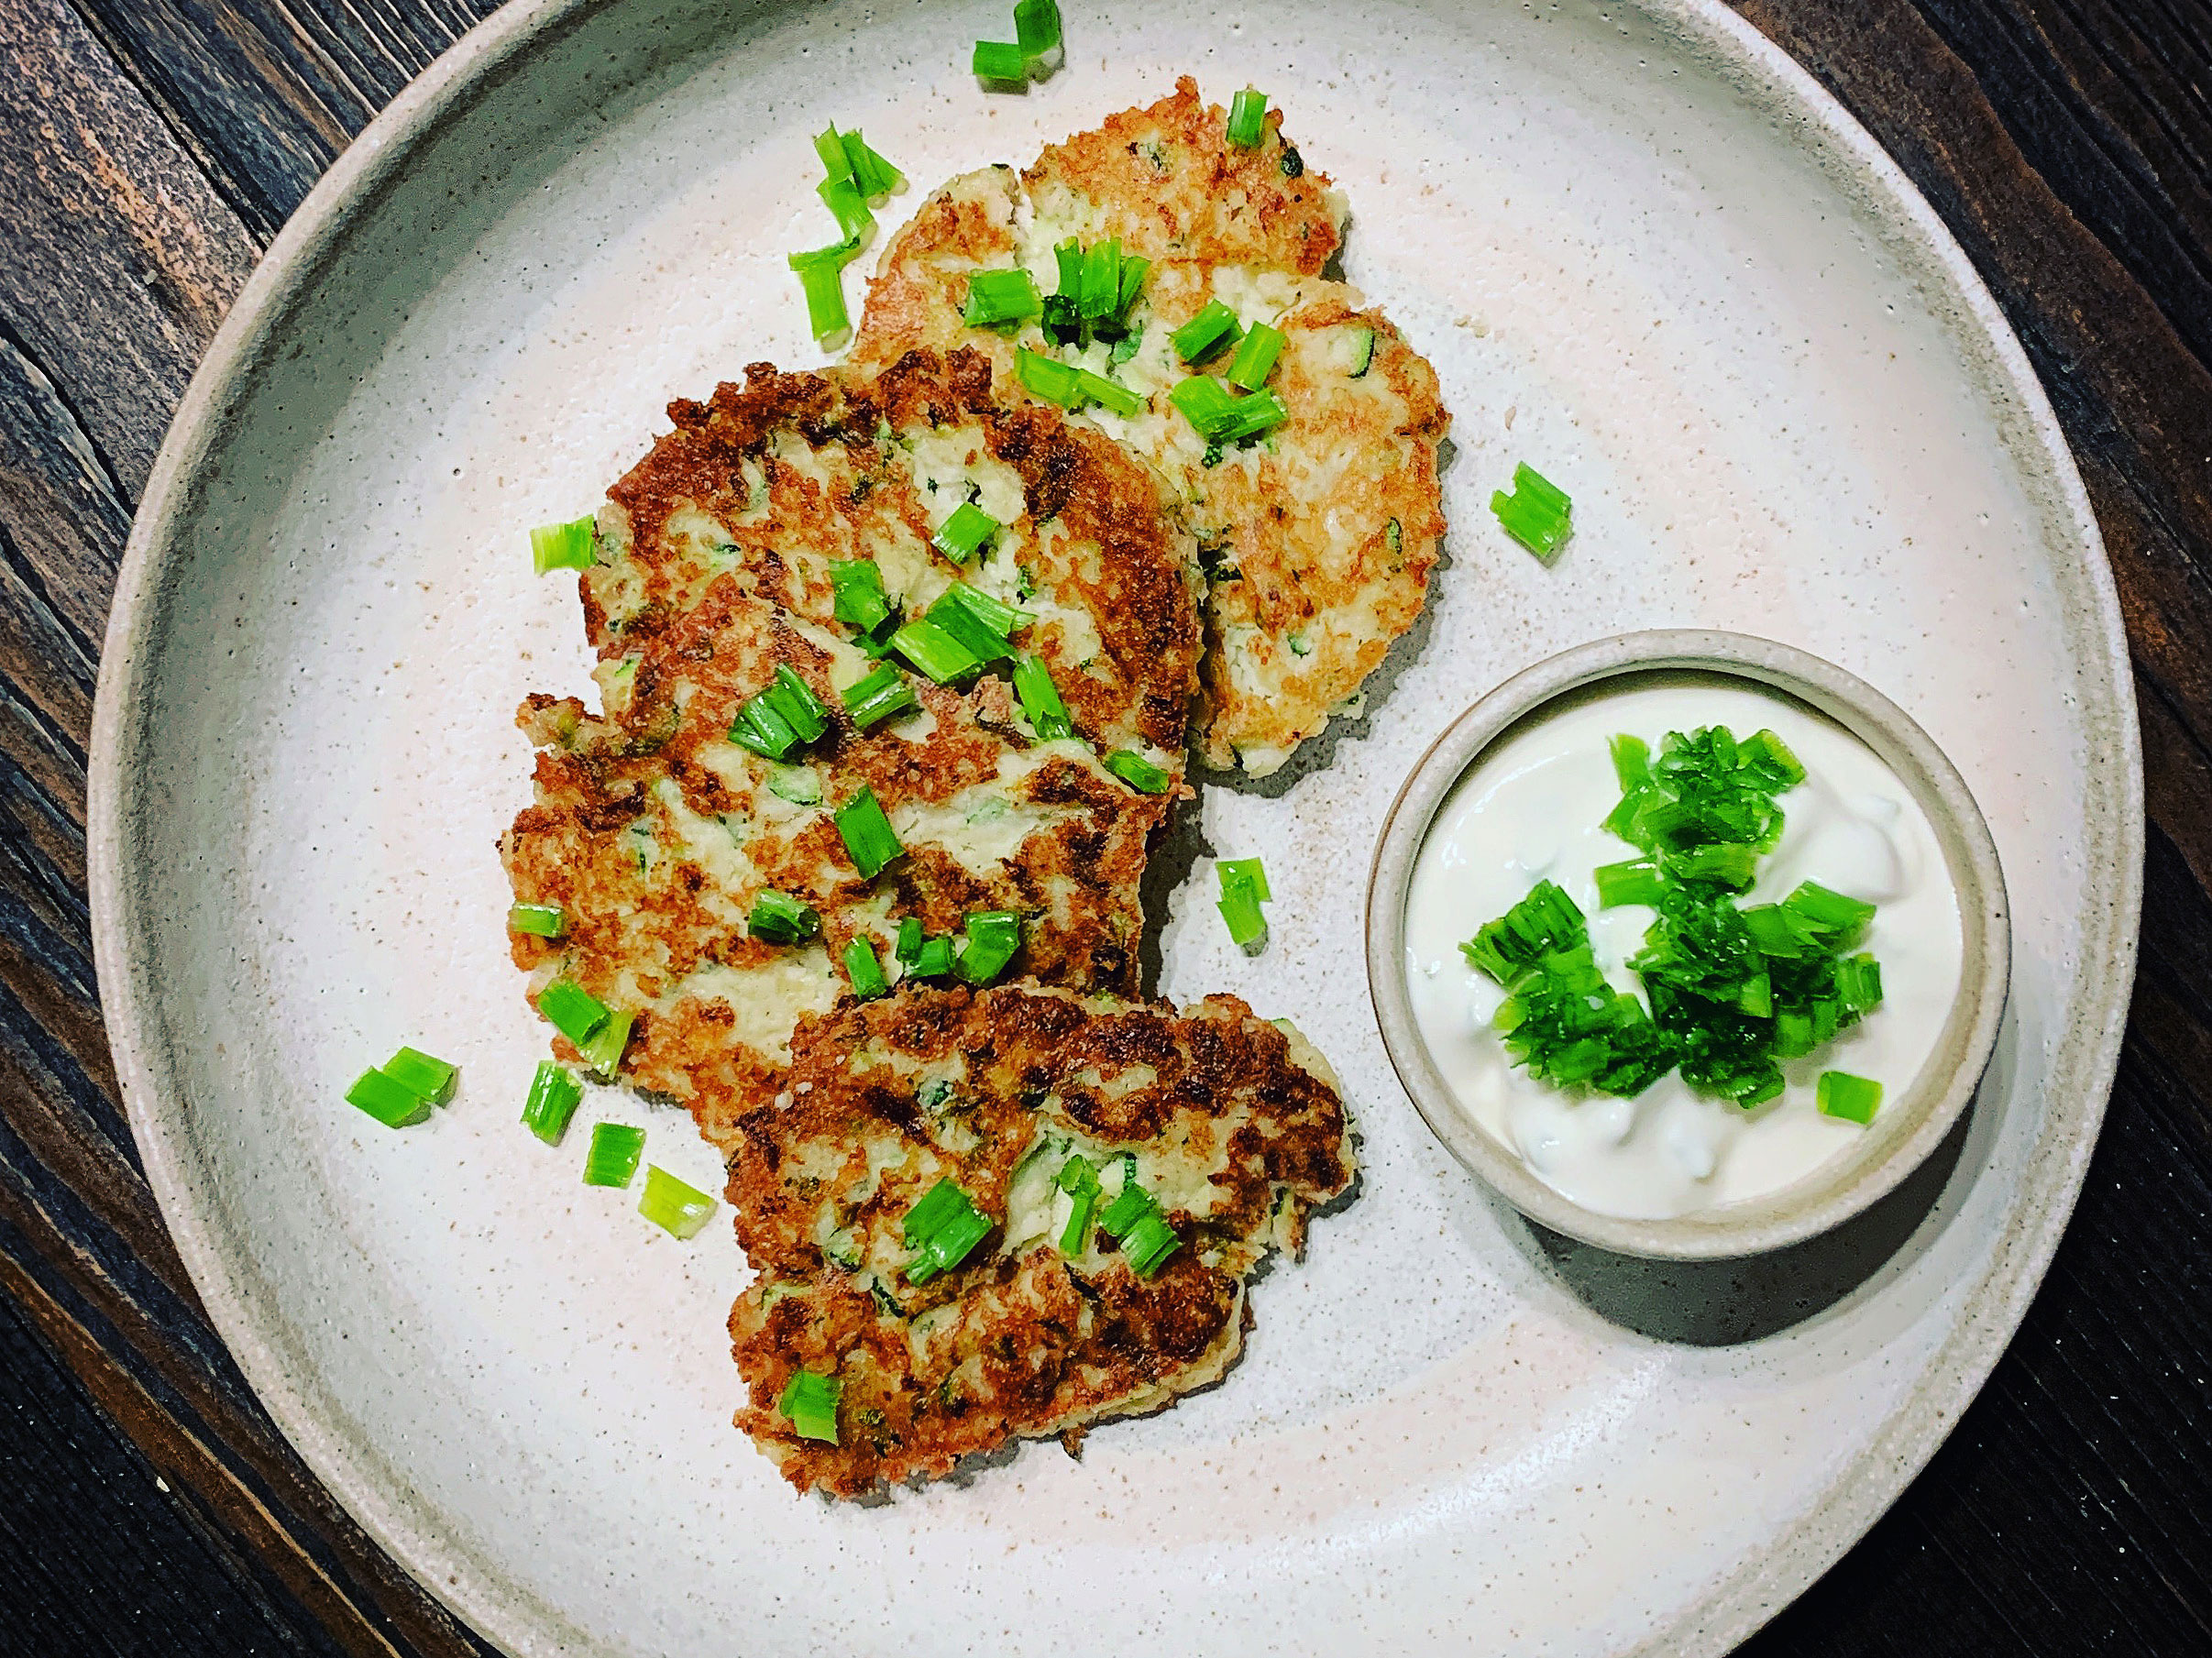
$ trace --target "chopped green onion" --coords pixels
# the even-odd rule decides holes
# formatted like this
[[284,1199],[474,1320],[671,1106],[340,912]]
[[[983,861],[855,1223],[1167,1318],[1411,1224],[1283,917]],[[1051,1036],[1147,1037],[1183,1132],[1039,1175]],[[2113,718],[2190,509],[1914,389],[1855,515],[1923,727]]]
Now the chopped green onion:
[[872,789],[864,784],[856,797],[834,813],[835,825],[856,868],[864,878],[872,878],[904,851]]
[[749,935],[777,945],[795,945],[813,939],[820,930],[820,917],[813,907],[780,891],[764,890],[757,897],[749,915],[747,924]]
[[985,660],[935,620],[925,618],[905,622],[893,636],[890,646],[923,675],[939,684],[947,684],[973,675],[984,665]]
[[858,129],[840,135],[840,141],[849,173],[868,201],[878,202],[902,188],[906,181],[900,170],[865,143]]
[[1234,344],[1242,338],[1235,310],[1218,299],[1210,301],[1195,316],[1171,333],[1171,345],[1179,358],[1186,363],[1197,361],[1224,344]]
[[1021,49],[1018,44],[979,41],[974,46],[972,60],[972,71],[979,80],[1003,85],[1017,85],[1026,83],[1028,68]]
[[844,689],[841,695],[855,728],[864,732],[886,720],[915,711],[920,706],[913,688],[894,666],[883,663],[860,680]]
[[1040,315],[1043,302],[1031,275],[1024,269],[980,270],[971,274],[963,321],[968,327],[993,327],[1023,321]]
[[1640,737],[1622,732],[1609,740],[1609,750],[1619,785],[1624,795],[1651,785],[1652,779],[1648,746]]
[[1150,1278],[1180,1244],[1179,1237],[1160,1214],[1155,1212],[1141,1215],[1121,1238],[1122,1248],[1138,1278]]
[[552,1060],[538,1063],[527,1096],[521,1120],[534,1136],[549,1146],[558,1146],[582,1097],[582,1087],[569,1071]]
[[1079,301],[1083,277],[1084,256],[1080,241],[1072,237],[1054,246],[1057,277],[1056,296]]
[[838,130],[832,123],[824,132],[814,137],[813,143],[824,165],[828,181],[852,182],[855,177],[853,165]]
[[1593,873],[1601,908],[1612,908],[1628,905],[1655,906],[1665,884],[1658,869],[1647,862],[1633,860],[1597,867]]
[[971,912],[965,918],[965,942],[955,962],[960,978],[970,985],[985,985],[1001,975],[1019,950],[1021,941],[1019,917],[1011,911]]
[[1023,653],[1016,656],[1013,681],[1019,703],[1041,742],[1067,738],[1073,734],[1073,721],[1045,664],[1033,654]]
[[955,582],[930,606],[922,621],[955,640],[962,648],[979,664],[989,664],[1007,657],[1013,653],[1008,632],[1032,620],[1030,613],[1016,610],[967,584]]
[[1585,941],[1585,921],[1581,912],[1556,883],[1542,880],[1503,917],[1480,928],[1474,939],[1459,947],[1468,962],[1498,983],[1508,987],[1545,953],[1570,949]]
[[379,1069],[371,1069],[363,1072],[346,1092],[345,1099],[388,1127],[402,1127],[419,1123],[430,1116],[433,1102]]
[[1733,892],[1747,891],[1754,882],[1760,851],[1755,845],[1738,843],[1716,843],[1693,847],[1685,851],[1662,851],[1661,859],[1668,873],[1679,880],[1711,883]]
[[1140,256],[1124,255],[1120,260],[1119,289],[1114,314],[1118,318],[1125,318],[1141,291],[1151,266],[1151,261]]
[[762,693],[803,742],[819,739],[830,727],[829,710],[813,691],[787,663],[777,664],[773,685]]
[[1068,364],[1024,347],[1016,352],[1016,377],[1023,388],[1040,400],[1072,410],[1080,407],[1084,396],[1079,378],[1081,371]]
[[1795,787],[1806,779],[1806,770],[1792,751],[1770,730],[1763,729],[1740,743],[1740,763],[1747,769],[1764,773],[1772,782],[1776,792],[1780,793]]
[[797,733],[770,704],[757,696],[742,704],[727,734],[730,741],[773,761],[783,761],[798,741]]
[[1249,391],[1257,391],[1265,384],[1286,342],[1283,332],[1266,324],[1255,323],[1243,337],[1227,372],[1227,378],[1230,383]]
[[918,1258],[905,1269],[908,1281],[919,1286],[960,1265],[991,1230],[991,1222],[978,1212],[967,1193],[950,1178],[943,1178],[907,1213],[902,1226],[903,1240],[918,1252]]
[[857,249],[864,245],[876,227],[874,215],[857,184],[849,179],[826,179],[817,184],[817,192],[838,223],[844,243]]
[[1212,442],[1235,418],[1237,401],[1222,383],[1209,376],[1192,376],[1177,383],[1169,392],[1169,400],[1201,434]]
[[1806,880],[1783,900],[1781,907],[1818,928],[1833,933],[1854,934],[1875,917],[1876,906]]
[[1216,437],[1217,442],[1236,442],[1259,435],[1288,419],[1288,406],[1279,393],[1267,389],[1236,400],[1232,412],[1233,417]]
[[582,1177],[584,1184],[625,1189],[635,1173],[646,1136],[644,1129],[610,1122],[600,1122],[593,1127]]
[[1071,1197],[1071,1213],[1059,1240],[1059,1249],[1064,1256],[1079,1257],[1087,1251],[1091,1222],[1103,1192],[1095,1168],[1079,1154],[1071,1156],[1055,1178],[1055,1184]]
[[1229,144],[1248,148],[1260,147],[1264,137],[1267,100],[1264,94],[1248,87],[1235,94],[1227,125],[1226,137]]
[[956,964],[953,942],[951,938],[940,936],[924,939],[918,949],[908,967],[909,975],[918,978],[941,978],[953,973]]
[[1821,1114],[1864,1125],[1871,1122],[1882,1101],[1883,1088],[1880,1082],[1832,1069],[1821,1073],[1817,1082],[1817,1104]]
[[1118,238],[1111,238],[1094,244],[1084,254],[1079,290],[1079,311],[1086,320],[1094,321],[1116,314],[1119,294],[1120,244]]
[[611,1016],[610,1009],[570,979],[562,976],[550,982],[539,994],[537,1010],[565,1036],[579,1048],[608,1023]]
[[1118,1193],[1098,1220],[1103,1230],[1121,1240],[1146,1216],[1159,1214],[1157,1199],[1136,1181],[1133,1156],[1123,1158],[1123,1179]]
[[1491,502],[1492,511],[1507,533],[1543,562],[1549,564],[1570,530],[1570,498],[1524,463],[1516,465],[1513,492],[1494,491]]
[[954,564],[964,564],[1002,529],[1000,522],[971,502],[963,502],[941,525],[932,539],[932,544]]
[[617,1071],[635,1019],[634,1013],[622,1012],[611,1015],[607,1022],[587,1041],[577,1045],[579,1057],[590,1071],[611,1079]]
[[1146,401],[1136,392],[1090,369],[1076,368],[1076,389],[1088,401],[1096,402],[1127,418],[1134,417],[1146,407]]
[[1062,18],[1055,0],[1018,0],[1015,9],[1017,37],[1028,76],[1041,80],[1058,67],[1063,57]]
[[383,1073],[418,1097],[438,1106],[450,1102],[457,1078],[457,1068],[450,1063],[403,1045],[380,1069]]
[[872,631],[891,617],[891,612],[879,566],[870,558],[833,561],[829,567],[833,591],[833,612],[835,620],[864,631]]
[[1220,894],[1216,906],[1234,943],[1247,950],[1264,938],[1268,926],[1260,906],[1269,895],[1264,874],[1258,859],[1223,862],[1216,865]]
[[778,1398],[777,1410],[790,1422],[798,1437],[836,1444],[841,1441],[836,1415],[843,1384],[830,1377],[802,1369],[795,1372]]
[[648,1166],[639,1209],[640,1214],[679,1239],[690,1239],[701,1229],[717,1206],[714,1199],[658,1166]]
[[864,1000],[881,996],[888,991],[888,982],[870,939],[864,936],[855,936],[842,953],[844,969],[854,994]]
[[1172,785],[1171,774],[1131,750],[1116,748],[1102,758],[1105,768],[1140,793],[1150,795],[1163,794]]
[[923,923],[918,917],[908,916],[901,918],[895,948],[897,961],[910,968],[918,960],[925,941]]
[[1218,861],[1216,867],[1218,876],[1225,886],[1232,881],[1247,883],[1260,900],[1271,901],[1271,893],[1266,876],[1262,860],[1257,857],[1244,859]]
[[807,257],[807,263],[794,265],[807,304],[809,334],[820,346],[851,328],[842,286],[842,260],[821,257],[842,250],[832,247]]
[[508,918],[510,929],[529,935],[551,939],[562,937],[566,930],[565,912],[560,906],[518,904],[511,906]]
[[535,574],[542,576],[556,568],[589,569],[596,562],[594,537],[596,522],[589,516],[567,522],[536,527],[530,532]]
[[772,769],[767,781],[770,792],[778,797],[797,805],[819,805],[822,796],[820,777],[811,769],[801,766],[777,765]]

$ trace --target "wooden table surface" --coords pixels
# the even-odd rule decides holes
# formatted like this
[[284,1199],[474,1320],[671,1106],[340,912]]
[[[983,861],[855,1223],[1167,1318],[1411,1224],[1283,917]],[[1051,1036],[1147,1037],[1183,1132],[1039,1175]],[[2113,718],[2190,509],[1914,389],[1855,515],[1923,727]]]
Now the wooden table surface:
[[[204,1317],[140,1173],[102,1034],[85,904],[84,778],[96,660],[126,531],[170,416],[228,302],[279,226],[352,134],[490,5],[481,0],[0,0],[0,1651],[34,1654],[487,1652],[361,1534],[274,1431]],[[2076,1215],[2021,1332],[1954,1435],[1871,1535],[1744,1650],[1758,1653],[2212,1653],[2212,9],[2185,0],[1744,0],[1744,14],[1810,69],[1881,141],[1947,221],[2018,331],[2069,435],[2104,531],[2126,609],[2140,701],[2151,816],[2140,975],[2115,1096]]]

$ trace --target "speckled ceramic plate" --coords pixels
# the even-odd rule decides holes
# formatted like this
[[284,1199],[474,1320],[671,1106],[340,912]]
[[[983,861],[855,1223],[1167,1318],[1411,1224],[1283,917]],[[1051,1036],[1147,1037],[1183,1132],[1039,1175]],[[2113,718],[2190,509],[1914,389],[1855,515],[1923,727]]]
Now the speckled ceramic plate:
[[[524,1],[469,38],[360,138],[288,227],[219,336],[158,466],[122,576],[100,690],[93,776],[94,893],[104,1003],[148,1172],[211,1313],[277,1421],[370,1532],[471,1622],[516,1653],[1108,1652],[1705,1653],[1724,1649],[1816,1576],[1900,1490],[1987,1373],[2046,1265],[2089,1156],[2125,1014],[2140,885],[2140,779],[2126,660],[2110,581],[2080,485],[2023,357],[1935,217],[1806,77],[1719,5],[1153,5],[1110,26],[1073,11],[1067,70],[1028,97],[984,96],[960,67],[1005,6]],[[660,425],[662,405],[759,358],[811,362],[784,251],[824,239],[809,133],[853,124],[925,184],[1157,96],[1187,70],[1214,95],[1261,85],[1356,207],[1347,269],[1436,361],[1456,419],[1448,567],[1369,715],[1265,789],[1206,788],[1194,836],[1224,854],[1264,854],[1277,892],[1271,949],[1251,961],[1227,948],[1187,844],[1161,938],[1167,994],[1227,989],[1301,1023],[1338,1064],[1366,1138],[1362,1195],[1259,1286],[1249,1354],[1225,1385],[1158,1417],[1098,1432],[1079,1464],[1049,1445],[873,1508],[798,1500],[735,1432],[723,1318],[743,1268],[724,1225],[679,1246],[514,1122],[539,1038],[505,957],[495,835],[528,794],[518,697],[587,684],[572,593],[529,576],[524,527],[584,511]],[[1440,724],[1510,672],[1590,636],[1651,625],[1726,627],[1805,645],[1882,687],[1955,759],[1991,822],[2015,902],[2017,972],[1997,1060],[1965,1126],[1916,1179],[1842,1233],[1750,1263],[1659,1268],[1532,1233],[1435,1144],[1390,1075],[1359,975],[1362,877],[1381,811]],[[350,1075],[408,1038],[462,1062],[460,1097],[424,1129],[386,1133],[339,1100]],[[1549,571],[1497,535],[1482,503],[1521,457],[1572,489],[1579,533]],[[647,1124],[651,1157],[707,1185],[715,1163],[677,1117],[605,1097],[587,1109]]]

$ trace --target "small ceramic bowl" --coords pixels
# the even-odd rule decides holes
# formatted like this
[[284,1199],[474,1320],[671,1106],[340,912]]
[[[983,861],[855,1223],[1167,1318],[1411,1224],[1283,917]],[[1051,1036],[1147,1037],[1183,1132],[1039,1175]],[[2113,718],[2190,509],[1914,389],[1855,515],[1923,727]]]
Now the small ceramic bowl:
[[[1457,718],[1418,762],[1386,818],[1371,867],[1367,906],[1367,951],[1370,993],[1390,1060],[1429,1127],[1467,1168],[1537,1224],[1616,1253],[1656,1258],[1709,1259],[1754,1255],[1800,1241],[1841,1224],[1892,1190],[1939,1146],[1971,1100],[1993,1049],[2008,985],[2010,938],[2003,876],[1986,824],[1955,768],[1919,726],[1872,686],[1829,663],[1778,642],[1719,631],[1656,631],[1612,636],[1549,658],[1508,680]],[[1406,907],[1417,854],[1437,812],[1458,781],[1503,734],[1568,696],[1609,679],[1658,671],[1733,677],[1781,691],[1824,715],[1863,741],[1909,790],[1934,831],[1957,901],[1963,944],[1959,989],[1933,1050],[1913,1082],[1882,1108],[1854,1153],[1772,1194],[1663,1220],[1625,1219],[1592,1212],[1553,1189],[1460,1104],[1432,1057],[1416,1024],[1407,986]]]

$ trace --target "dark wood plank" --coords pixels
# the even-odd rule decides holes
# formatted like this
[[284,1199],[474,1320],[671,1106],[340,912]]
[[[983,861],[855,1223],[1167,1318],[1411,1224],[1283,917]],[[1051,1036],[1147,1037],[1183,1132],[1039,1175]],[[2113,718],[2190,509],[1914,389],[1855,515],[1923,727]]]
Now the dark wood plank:
[[[483,1650],[360,1535],[278,1437],[205,1323],[149,1197],[117,1106],[93,989],[83,894],[83,781],[93,669],[122,535],[171,408],[249,263],[352,133],[490,5],[470,0],[0,0],[0,1423],[1,1549],[0,1649],[63,1652],[460,1653]],[[2212,1460],[2203,1457],[2212,1248],[2212,14],[2189,0],[1744,0],[1744,12],[1821,78],[1898,159],[1953,227],[2019,331],[2080,456],[2120,580],[2139,667],[2153,831],[2143,972],[2118,1089],[2076,1221],[2011,1353],[1926,1474],[1855,1551],[1746,1649],[1762,1653],[2212,1651]]]

